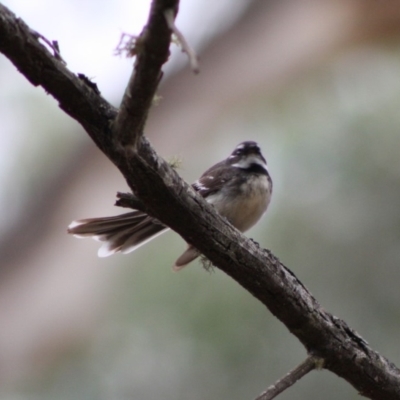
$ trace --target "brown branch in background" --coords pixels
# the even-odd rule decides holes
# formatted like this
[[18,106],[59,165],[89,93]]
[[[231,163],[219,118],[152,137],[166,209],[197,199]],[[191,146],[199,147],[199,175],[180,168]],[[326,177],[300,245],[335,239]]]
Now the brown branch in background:
[[161,67],[167,60],[169,56],[169,49],[172,33],[164,17],[165,10],[173,10],[175,15],[178,10],[178,0],[173,0],[155,1],[152,2],[149,18],[139,37],[134,38],[135,42],[133,48],[130,52],[130,55],[136,55],[135,66],[122,100],[118,114],[113,127],[115,137],[115,141],[120,147],[135,150],[142,135],[146,119],[158,86],[160,80],[162,76]]
[[309,357],[295,368],[268,388],[254,400],[271,400],[290,387],[300,379],[304,376],[310,372],[315,369],[322,369],[324,363],[322,359],[313,356],[309,356]]
[[183,52],[185,52],[188,56],[191,68],[195,74],[200,72],[198,59],[197,55],[186,40],[184,36],[180,31],[175,24],[175,12],[171,9],[167,9],[164,14],[169,27],[175,35],[181,46]]
[[[400,370],[393,364],[374,350],[353,330],[343,321],[326,311],[292,272],[287,268],[269,251],[261,248],[241,234],[222,218],[211,205],[193,191],[163,159],[158,156],[145,137],[140,136],[161,75],[161,60],[168,58],[171,31],[167,25],[164,12],[168,9],[177,9],[178,0],[153,0],[149,22],[140,37],[144,46],[137,58],[135,68],[136,75],[131,80],[124,99],[126,109],[120,113],[120,118],[125,113],[127,125],[120,125],[120,137],[113,138],[110,126],[116,115],[116,110],[95,91],[72,73],[39,42],[24,22],[0,4],[0,49],[29,80],[33,85],[41,85],[58,101],[62,109],[81,124],[98,146],[117,166],[136,196],[145,204],[152,216],[173,229],[202,252],[215,265],[234,279],[266,306],[300,341],[308,351],[318,355],[326,361],[324,367],[350,382],[362,395],[372,399],[398,400],[400,396]],[[122,146],[133,146],[141,138],[137,152],[121,152],[117,146],[118,138],[122,138]]]

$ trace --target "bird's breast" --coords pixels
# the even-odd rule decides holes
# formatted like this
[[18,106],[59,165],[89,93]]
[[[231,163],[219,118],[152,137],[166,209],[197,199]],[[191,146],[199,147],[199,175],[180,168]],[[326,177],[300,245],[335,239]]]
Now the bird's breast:
[[264,175],[254,175],[249,177],[238,186],[228,188],[206,199],[215,206],[219,213],[226,217],[236,228],[243,232],[254,226],[265,212],[270,202],[272,190],[272,183],[268,177]]

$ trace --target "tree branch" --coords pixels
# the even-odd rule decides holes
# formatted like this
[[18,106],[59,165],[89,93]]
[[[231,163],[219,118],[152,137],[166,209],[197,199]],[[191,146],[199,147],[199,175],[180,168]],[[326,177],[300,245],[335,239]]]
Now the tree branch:
[[6,55],[23,75],[35,86],[41,86],[57,100],[61,109],[81,124],[98,147],[107,154],[111,151],[111,131],[108,127],[110,121],[114,120],[117,110],[106,101],[74,74],[59,60],[53,56],[38,40],[38,34],[27,26],[23,20],[18,18],[4,6],[0,3],[0,51]]
[[[343,321],[326,312],[301,282],[270,251],[262,249],[235,229],[207,203],[191,189],[163,159],[158,156],[144,137],[139,140],[161,73],[160,59],[149,48],[138,57],[135,67],[137,78],[131,79],[130,100],[124,106],[134,122],[123,125],[115,124],[118,137],[113,136],[111,128],[117,114],[116,110],[88,85],[72,73],[39,42],[25,23],[0,4],[0,49],[28,79],[33,85],[40,85],[58,101],[61,108],[82,125],[96,144],[120,170],[132,190],[151,215],[173,229],[202,252],[214,264],[233,278],[270,309],[303,344],[309,353],[325,360],[324,367],[347,380],[363,395],[372,399],[400,399],[400,370],[376,352],[354,331]],[[171,8],[177,9],[177,1],[154,0],[150,17],[143,36],[152,38],[152,46],[160,47],[156,54],[168,54],[170,31],[166,25],[164,10]],[[133,146],[137,151],[120,151],[127,146]],[[144,88],[149,83],[149,89]]]
[[272,385],[267,388],[267,390],[260,394],[255,400],[271,400],[290,387],[300,379],[314,369],[323,367],[323,360],[320,359],[313,356],[308,356],[305,361],[304,361],[291,371]]
[[148,21],[146,25],[138,38],[136,38],[134,53],[137,56],[135,66],[121,103],[119,112],[114,124],[114,133],[119,145],[123,147],[131,147],[136,150],[138,143],[143,132],[145,122],[160,80],[162,76],[161,67],[167,60],[169,56],[169,46],[172,32],[167,23],[164,17],[164,12],[171,12],[175,16],[178,11],[178,0],[164,0],[162,1],[153,1],[151,7]]

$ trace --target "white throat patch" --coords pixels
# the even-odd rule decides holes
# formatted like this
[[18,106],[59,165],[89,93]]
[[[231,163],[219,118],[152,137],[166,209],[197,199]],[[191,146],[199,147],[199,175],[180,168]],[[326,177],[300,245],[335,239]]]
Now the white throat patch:
[[259,157],[258,156],[253,154],[246,157],[241,158],[237,163],[231,165],[234,167],[243,169],[247,169],[251,167],[251,165],[255,164],[260,166],[261,167],[266,171],[267,171],[267,166],[265,162]]

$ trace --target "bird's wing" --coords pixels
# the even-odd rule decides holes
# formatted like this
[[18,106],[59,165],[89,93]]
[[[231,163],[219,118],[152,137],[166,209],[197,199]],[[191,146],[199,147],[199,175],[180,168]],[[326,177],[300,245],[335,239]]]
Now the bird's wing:
[[226,168],[225,161],[222,161],[209,169],[195,182],[191,185],[195,190],[205,198],[214,193],[220,190],[226,183],[229,178],[230,171]]

